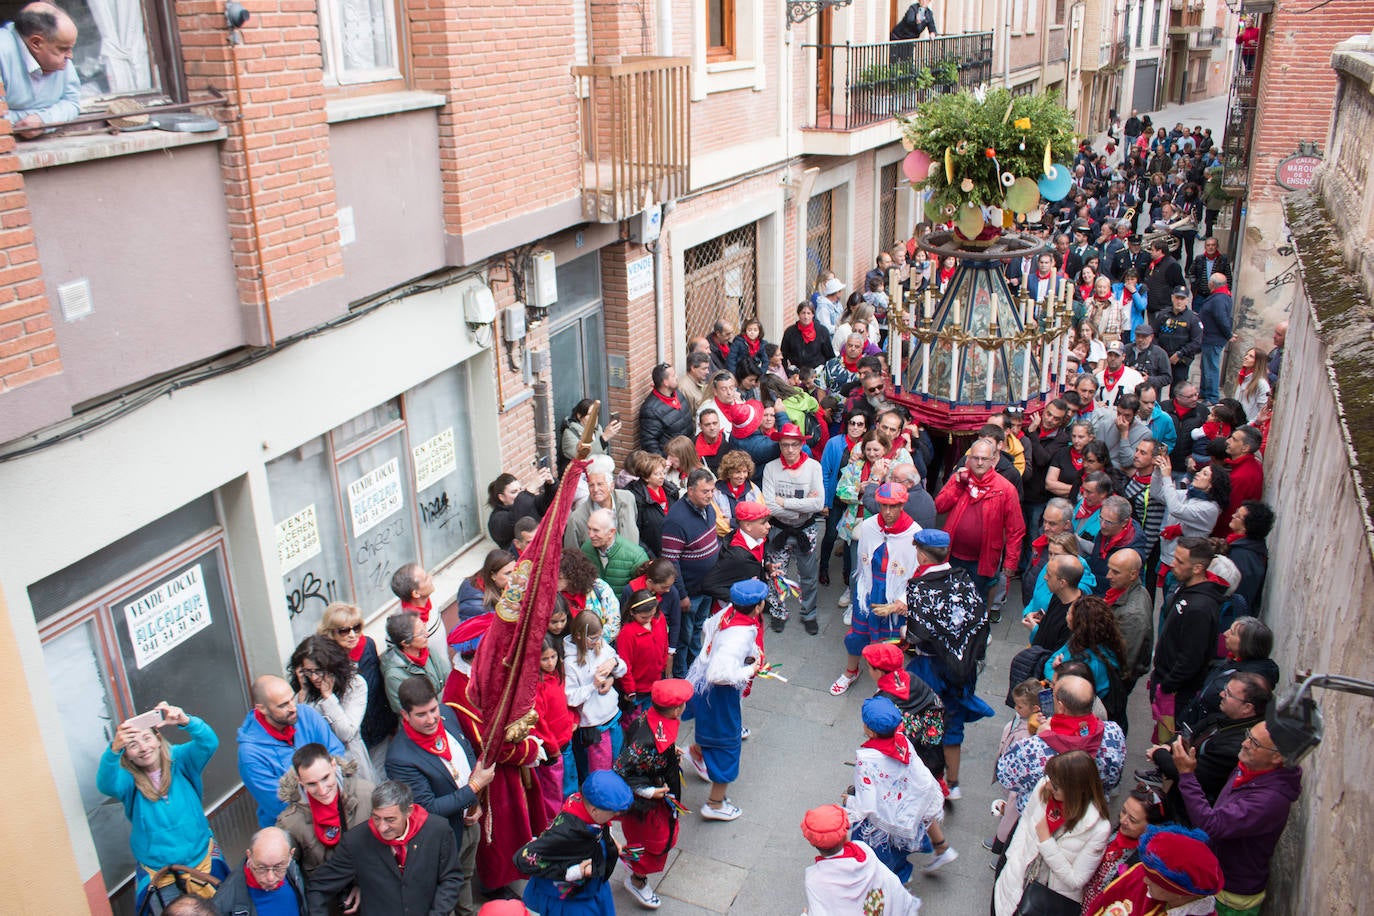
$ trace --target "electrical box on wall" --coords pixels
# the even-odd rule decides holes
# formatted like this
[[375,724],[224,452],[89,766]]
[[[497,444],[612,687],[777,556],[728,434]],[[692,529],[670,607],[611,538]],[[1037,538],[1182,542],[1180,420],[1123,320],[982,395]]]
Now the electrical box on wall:
[[643,244],[655,241],[659,238],[662,225],[662,207],[655,205],[636,214],[629,220],[631,241],[638,244]]
[[525,306],[518,302],[504,309],[503,329],[504,339],[508,342],[517,342],[524,339],[526,332],[526,323]]
[[492,323],[496,316],[496,303],[492,293],[486,285],[479,283],[475,283],[466,287],[463,292],[464,318],[467,323],[475,325],[484,325]]
[[540,309],[547,309],[553,306],[558,298],[555,257],[551,251],[540,251],[532,254],[529,259],[526,276],[526,293],[529,306]]

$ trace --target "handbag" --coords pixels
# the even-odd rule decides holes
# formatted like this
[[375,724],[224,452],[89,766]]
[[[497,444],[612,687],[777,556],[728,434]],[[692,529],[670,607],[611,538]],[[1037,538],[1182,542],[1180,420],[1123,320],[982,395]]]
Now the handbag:
[[1079,916],[1082,910],[1082,904],[1066,896],[1052,890],[1037,879],[1027,884],[1013,916]]

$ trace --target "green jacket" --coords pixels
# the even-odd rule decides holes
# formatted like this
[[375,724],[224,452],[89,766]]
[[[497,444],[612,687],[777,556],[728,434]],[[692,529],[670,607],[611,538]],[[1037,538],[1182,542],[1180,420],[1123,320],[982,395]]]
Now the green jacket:
[[639,545],[618,534],[607,554],[607,558],[604,564],[599,553],[589,540],[583,543],[581,549],[597,568],[599,578],[606,582],[612,589],[614,594],[620,594],[635,574],[635,570],[649,559],[647,552]]

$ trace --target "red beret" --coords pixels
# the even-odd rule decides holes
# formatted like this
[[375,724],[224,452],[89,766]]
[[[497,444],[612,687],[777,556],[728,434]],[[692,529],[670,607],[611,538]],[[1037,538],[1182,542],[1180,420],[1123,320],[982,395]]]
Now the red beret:
[[478,912],[478,916],[527,916],[530,911],[526,908],[521,900],[506,900],[492,901],[485,903]]
[[872,643],[862,649],[862,658],[877,670],[884,671],[895,671],[904,667],[905,658],[902,649],[896,644],[885,642]]
[[488,631],[495,619],[495,614],[489,612],[468,619],[460,623],[448,634],[447,641],[449,646],[460,652],[471,651],[476,648],[476,644]]
[[673,678],[669,679],[661,679],[653,683],[651,690],[651,701],[658,706],[667,708],[685,704],[693,694],[693,688],[689,681],[682,679]]
[[820,850],[828,850],[842,845],[849,837],[849,821],[845,810],[838,805],[830,804],[807,811],[801,823],[801,831],[810,844]]
[[749,521],[763,519],[769,517],[769,511],[762,502],[742,501],[736,504],[735,514],[738,521]]

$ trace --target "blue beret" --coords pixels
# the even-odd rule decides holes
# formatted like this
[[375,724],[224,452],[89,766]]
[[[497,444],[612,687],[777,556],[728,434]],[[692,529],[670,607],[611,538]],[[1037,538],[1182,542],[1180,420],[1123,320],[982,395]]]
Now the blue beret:
[[756,577],[732,584],[730,591],[731,604],[742,607],[752,607],[764,601],[768,594],[768,586]]
[[938,528],[923,528],[915,534],[914,541],[917,545],[938,548],[949,548],[951,543],[950,534]]
[[901,712],[890,699],[883,697],[873,697],[864,702],[862,708],[862,717],[864,725],[880,736],[887,736],[893,734],[900,727],[902,720]]
[[633,792],[623,778],[612,770],[599,770],[591,773],[582,785],[582,795],[586,802],[600,809],[617,812],[628,810],[632,805],[634,798]]

